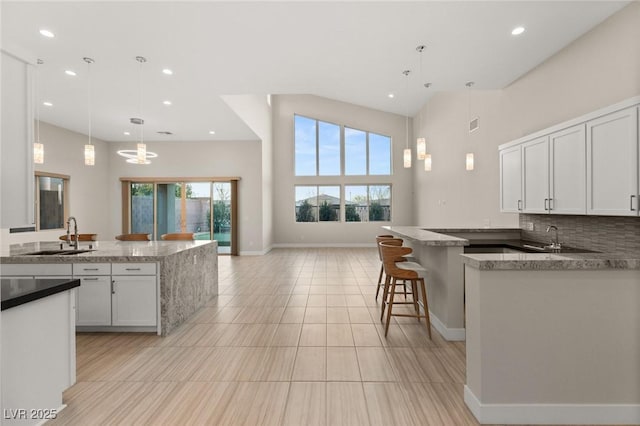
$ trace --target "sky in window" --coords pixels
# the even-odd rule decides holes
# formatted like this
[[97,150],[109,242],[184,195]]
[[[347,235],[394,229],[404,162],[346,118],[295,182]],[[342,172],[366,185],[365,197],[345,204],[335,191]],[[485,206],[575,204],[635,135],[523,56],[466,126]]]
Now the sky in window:
[[373,133],[369,133],[369,175],[391,175],[391,138]]
[[316,176],[316,143],[315,139],[316,133],[315,124],[315,120],[296,115],[295,118],[295,176]]
[[366,175],[366,133],[362,131],[348,128],[345,127],[345,175]]
[[334,176],[340,175],[340,126],[334,124],[323,122],[319,122],[319,175],[336,175]]

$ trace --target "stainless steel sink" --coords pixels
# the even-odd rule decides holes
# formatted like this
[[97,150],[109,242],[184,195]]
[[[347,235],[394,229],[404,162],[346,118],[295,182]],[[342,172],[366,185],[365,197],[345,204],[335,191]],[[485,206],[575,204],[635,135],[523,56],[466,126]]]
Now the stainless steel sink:
[[90,249],[72,249],[70,250],[43,250],[29,253],[25,253],[25,255],[41,256],[62,255],[68,255],[79,254],[94,251]]

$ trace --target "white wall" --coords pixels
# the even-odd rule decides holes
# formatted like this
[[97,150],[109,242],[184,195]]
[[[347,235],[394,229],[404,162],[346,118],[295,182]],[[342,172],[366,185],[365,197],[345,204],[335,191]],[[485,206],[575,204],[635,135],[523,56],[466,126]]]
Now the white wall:
[[120,178],[125,177],[240,177],[238,184],[238,220],[239,224],[238,235],[239,252],[256,251],[263,251],[262,231],[261,162],[260,141],[203,141],[201,142],[147,142],[147,150],[155,152],[160,156],[149,165],[139,165],[126,163],[124,158],[117,155],[116,151],[120,149],[134,149],[134,143],[109,143],[111,162],[108,184],[110,205],[109,209],[110,239],[123,232],[121,226],[122,222],[121,213],[122,199]]
[[[41,134],[40,140],[45,146],[45,159],[44,164],[35,164],[35,170],[45,172],[70,175],[69,214],[77,219],[79,233],[97,233],[99,239],[111,239],[110,226],[110,211],[108,197],[106,191],[109,173],[109,155],[106,142],[96,139],[91,139],[95,146],[96,161],[94,166],[84,166],[84,146],[88,140],[88,136],[43,122],[39,125]],[[7,230],[2,230],[3,243],[14,243],[32,241],[46,241],[57,240],[64,232],[57,230],[9,234]]]
[[[499,187],[498,146],[516,138],[636,95],[640,94],[640,2],[633,2],[623,9],[505,89],[497,91],[471,91],[469,103],[466,90],[438,93],[420,111],[420,126],[414,129],[415,134],[426,135],[428,149],[433,155],[433,172],[414,170],[416,197],[414,205],[416,224],[434,227],[481,227],[487,225],[518,226],[518,214],[503,214],[499,212]],[[464,170],[464,156],[465,152],[474,152],[476,168],[472,173]],[[469,135],[466,130],[469,116],[480,116],[480,129]]]
[[[294,184],[361,184],[392,183],[392,225],[409,225],[413,223],[412,214],[413,197],[411,171],[402,167],[402,152],[405,146],[405,117],[328,99],[309,95],[280,95],[272,97],[273,122],[274,168],[273,178],[274,196],[273,212],[274,218],[274,246],[299,245],[339,245],[372,244],[376,235],[381,233],[381,226],[391,224],[387,222],[355,223],[336,222],[302,223],[295,223],[295,205]],[[390,136],[392,140],[392,150],[393,176],[349,177],[294,177],[294,113],[333,123]]]
[[270,106],[267,102],[267,97],[259,95],[235,95],[233,96],[222,96],[223,100],[230,106],[261,140],[262,190],[261,196],[262,200],[262,230],[263,252],[269,251],[273,243],[273,152],[272,129],[272,114]]

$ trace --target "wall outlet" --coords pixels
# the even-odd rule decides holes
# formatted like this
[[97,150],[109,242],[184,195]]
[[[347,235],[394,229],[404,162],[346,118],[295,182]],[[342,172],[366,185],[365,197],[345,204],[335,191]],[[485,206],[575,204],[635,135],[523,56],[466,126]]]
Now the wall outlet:
[[526,223],[526,230],[530,231],[534,231],[534,223],[532,222],[528,222],[530,223]]

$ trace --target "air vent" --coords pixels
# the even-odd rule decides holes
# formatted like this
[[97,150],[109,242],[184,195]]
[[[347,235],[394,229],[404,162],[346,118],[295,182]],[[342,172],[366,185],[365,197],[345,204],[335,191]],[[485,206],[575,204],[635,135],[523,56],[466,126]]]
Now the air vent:
[[169,131],[159,131],[156,133],[160,134],[165,135],[173,135],[173,133]]
[[476,117],[469,122],[469,133],[470,133],[478,129],[479,127],[479,119],[480,118]]
[[132,124],[140,125],[144,124],[144,120],[141,118],[130,118],[131,125]]

